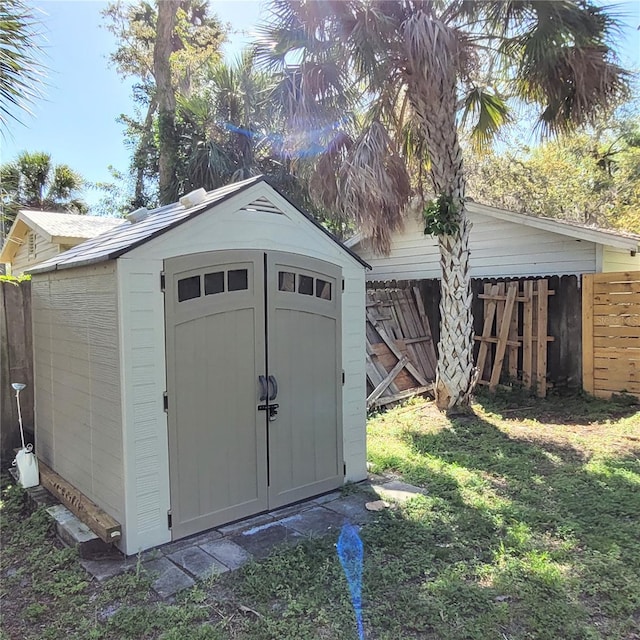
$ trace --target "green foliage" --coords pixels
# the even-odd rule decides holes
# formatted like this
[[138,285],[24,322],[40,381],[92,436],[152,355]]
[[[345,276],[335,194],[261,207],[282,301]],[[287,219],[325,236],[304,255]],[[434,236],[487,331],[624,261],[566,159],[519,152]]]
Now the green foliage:
[[[188,143],[189,137],[183,137],[170,126],[168,131],[158,123],[157,70],[154,65],[154,50],[158,12],[155,4],[140,0],[130,4],[122,2],[110,3],[103,12],[106,28],[116,37],[117,47],[110,57],[112,63],[123,77],[132,77],[137,80],[132,95],[137,106],[135,117],[123,115],[119,118],[126,127],[126,138],[132,152],[133,189],[125,182],[125,189],[129,192],[129,210],[142,206],[155,206],[159,203],[158,178],[158,166],[161,129],[163,140],[179,147]],[[210,66],[220,59],[219,49],[225,38],[225,28],[211,12],[208,3],[201,0],[183,0],[177,10],[169,60],[173,93],[177,96],[190,96],[202,87]],[[184,192],[178,175],[173,187]]]
[[9,283],[17,286],[20,282],[29,281],[31,280],[31,274],[21,274],[20,276],[6,275],[0,275],[0,282]]
[[640,145],[638,141],[640,121],[636,118],[604,123],[602,127],[566,136],[556,141],[547,142],[533,148],[518,146],[507,147],[504,151],[471,157],[467,164],[468,176],[468,192],[475,200],[519,211],[576,222],[640,232]]
[[81,195],[86,183],[80,174],[64,164],[53,165],[50,153],[40,152],[22,152],[12,161],[0,165],[0,195],[1,205],[0,222],[7,232],[21,207],[61,211],[79,214],[87,213],[88,208]]
[[455,235],[459,228],[460,212],[451,196],[440,194],[438,198],[427,203],[423,211],[423,216],[425,224],[424,234],[436,236],[443,235]]

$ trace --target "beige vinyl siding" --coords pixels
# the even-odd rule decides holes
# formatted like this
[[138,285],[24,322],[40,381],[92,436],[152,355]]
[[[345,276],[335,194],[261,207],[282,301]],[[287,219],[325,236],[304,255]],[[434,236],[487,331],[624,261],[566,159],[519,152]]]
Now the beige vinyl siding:
[[640,254],[638,253],[633,257],[630,251],[605,247],[604,249],[602,271],[604,273],[610,272],[629,271],[629,270],[636,271],[640,270]]
[[39,456],[57,472],[117,520],[124,523],[123,463],[120,376],[120,363],[115,262],[95,266],[33,275],[32,290],[36,427],[36,449]]
[[[125,473],[132,483],[127,490],[127,517],[142,509],[146,519],[137,533],[130,530],[127,535],[127,554],[170,539],[166,518],[169,502],[167,428],[166,415],[162,409],[162,394],[166,388],[164,323],[164,299],[159,287],[164,258],[199,252],[232,249],[277,250],[310,256],[340,265],[345,283],[342,305],[342,367],[346,373],[343,391],[343,438],[347,480],[356,481],[366,478],[365,421],[365,372],[364,269],[358,262],[301,216],[288,202],[263,184],[258,184],[234,198],[133,250],[118,260],[118,277],[121,289],[121,320],[123,328],[123,387],[128,391],[124,407],[127,432]],[[288,215],[242,210],[242,207],[263,195]],[[136,384],[137,376],[131,355],[139,347],[138,357],[144,358],[145,384]],[[140,471],[133,453],[137,447],[151,462],[148,471]],[[157,493],[152,489],[159,482]]]
[[126,496],[126,514],[127,528],[124,541],[125,553],[130,554],[171,541],[171,536],[167,524],[167,512],[170,508],[169,489],[167,423],[162,401],[166,385],[164,333],[164,299],[160,289],[161,262],[121,258],[117,262],[120,320],[122,334],[121,371],[124,402],[123,411],[126,427],[124,434],[124,466],[127,479]]
[[23,239],[24,244],[17,251],[11,264],[11,271],[13,275],[20,275],[29,267],[41,262],[61,253],[60,245],[49,242],[37,232],[33,231],[35,238],[35,256],[29,256],[28,237],[28,232]]
[[[522,276],[592,273],[596,270],[596,259],[595,244],[588,241],[578,241],[566,236],[491,217],[478,213],[470,212],[469,217],[472,223],[470,238],[470,261],[472,277]],[[354,247],[358,254],[372,266],[373,270],[367,273],[367,280],[414,279],[440,278],[439,255],[436,239],[423,234],[423,224],[413,216],[406,221],[405,230],[393,236],[390,256],[377,256],[364,242]]]

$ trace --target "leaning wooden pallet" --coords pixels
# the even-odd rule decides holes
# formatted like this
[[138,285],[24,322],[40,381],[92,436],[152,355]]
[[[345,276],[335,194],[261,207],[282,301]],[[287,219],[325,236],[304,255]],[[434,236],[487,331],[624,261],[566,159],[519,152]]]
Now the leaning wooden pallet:
[[484,317],[482,334],[474,339],[480,343],[476,364],[479,372],[478,384],[488,385],[490,390],[495,391],[502,378],[506,377],[512,382],[520,382],[526,390],[533,387],[538,397],[544,397],[548,388],[547,377],[547,346],[554,338],[547,335],[548,327],[548,296],[554,295],[555,291],[549,290],[547,279],[524,281],[521,291],[518,282],[486,284],[480,298],[484,300]]
[[367,359],[366,367],[368,389],[367,408],[383,406],[430,390],[435,377],[436,354],[429,325],[418,289],[385,288],[368,290],[367,295],[366,311]]

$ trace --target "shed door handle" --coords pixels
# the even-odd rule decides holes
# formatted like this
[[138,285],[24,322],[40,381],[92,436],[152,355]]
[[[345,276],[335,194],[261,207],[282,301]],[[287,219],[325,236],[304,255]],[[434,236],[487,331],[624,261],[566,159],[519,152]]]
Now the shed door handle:
[[260,385],[261,392],[260,393],[260,401],[264,401],[267,399],[268,391],[268,385],[267,380],[264,375],[260,375],[258,378]]
[[272,401],[276,399],[278,392],[278,387],[277,382],[274,376],[269,374],[268,379],[269,383],[272,387],[272,390],[270,395],[269,396],[269,401]]

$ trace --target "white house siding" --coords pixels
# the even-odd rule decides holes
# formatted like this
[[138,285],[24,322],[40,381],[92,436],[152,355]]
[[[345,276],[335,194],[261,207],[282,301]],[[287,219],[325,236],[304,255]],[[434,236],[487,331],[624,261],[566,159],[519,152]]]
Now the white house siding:
[[[356,481],[366,478],[365,421],[365,400],[366,394],[364,352],[365,337],[364,300],[365,293],[364,267],[306,220],[285,200],[264,184],[257,184],[232,199],[131,251],[117,261],[120,287],[121,319],[123,328],[136,317],[137,325],[123,329],[123,386],[128,392],[123,408],[127,428],[125,472],[127,479],[127,516],[140,518],[138,511],[142,509],[144,519],[138,532],[127,531],[127,554],[148,548],[171,537],[167,527],[166,511],[169,507],[167,423],[161,400],[166,387],[165,372],[164,301],[160,288],[160,276],[165,258],[200,252],[233,249],[276,250],[306,255],[341,265],[344,281],[342,328],[344,383],[343,390],[343,438],[347,480]],[[292,218],[282,214],[240,211],[241,207],[252,202],[263,195]],[[144,360],[144,376],[139,384],[134,362],[139,357]],[[141,466],[137,458],[140,454],[150,463]],[[157,478],[159,483],[157,493],[153,489]],[[140,348],[140,340],[144,341],[144,348]],[[129,359],[137,349],[138,355]]]
[[99,266],[52,272],[33,276],[32,285],[33,337],[35,359],[34,382],[35,392],[36,450],[42,459],[89,498],[120,522],[124,519],[120,369],[115,264],[107,263]]
[[630,251],[605,247],[603,257],[603,265],[602,272],[640,271],[640,253],[636,253],[633,257]]
[[11,273],[16,276],[21,274],[29,267],[46,260],[56,255],[61,252],[60,245],[49,242],[37,232],[33,232],[35,235],[35,255],[30,257],[28,251],[28,232],[23,239],[24,243],[17,251],[11,264]]
[[[592,273],[596,270],[596,246],[593,242],[573,240],[569,237],[476,213],[470,213],[469,217],[473,225],[470,234],[470,261],[472,277],[532,276]],[[406,223],[404,231],[393,235],[390,256],[377,256],[364,242],[354,247],[358,254],[374,268],[367,274],[367,280],[412,279],[440,278],[439,255],[437,240],[423,233],[422,222],[411,216]]]

